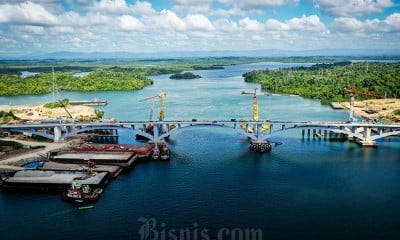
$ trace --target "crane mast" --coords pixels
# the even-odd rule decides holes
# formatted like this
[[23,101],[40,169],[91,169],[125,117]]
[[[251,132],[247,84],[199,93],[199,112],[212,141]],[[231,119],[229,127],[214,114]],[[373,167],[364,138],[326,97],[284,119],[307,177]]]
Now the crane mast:
[[[159,94],[154,96],[149,97],[141,100],[141,101],[150,100],[150,98],[153,102],[155,98],[159,98],[160,109],[159,116],[159,120],[162,121],[164,120],[165,116],[164,108],[165,102],[166,93],[165,92],[161,90]],[[151,114],[153,110],[154,109],[151,109]],[[151,116],[150,118],[152,118],[152,114],[149,116]],[[149,119],[151,120],[153,119]]]
[[351,89],[346,88],[342,89],[345,91],[343,92],[349,93],[350,97],[350,103],[349,101],[350,108],[349,117],[349,121],[352,122],[355,120],[354,117],[354,105],[356,94],[358,94],[375,97],[380,98],[384,97],[382,96],[377,94],[365,92],[360,91],[356,91],[354,86],[353,84]]
[[254,93],[251,93],[243,91],[240,93],[245,94],[252,94],[253,96],[253,120],[257,121],[259,117],[259,110],[258,106],[257,97],[256,93],[258,88],[255,88],[254,91]]

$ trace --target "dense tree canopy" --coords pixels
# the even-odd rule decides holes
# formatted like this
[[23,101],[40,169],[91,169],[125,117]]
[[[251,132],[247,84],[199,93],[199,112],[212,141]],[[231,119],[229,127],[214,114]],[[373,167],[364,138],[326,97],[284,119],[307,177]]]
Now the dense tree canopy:
[[[345,101],[349,98],[343,90],[345,88],[351,88],[354,84],[356,91],[368,92],[391,98],[395,98],[400,96],[400,63],[364,62],[353,63],[349,62],[341,62],[332,64],[318,64],[308,67],[289,68],[272,70],[261,70],[248,72],[243,75],[246,82],[252,82],[261,83],[262,89],[266,91],[281,93],[295,94],[309,98],[317,98],[324,102],[333,101]],[[370,97],[361,94],[356,96],[361,100]]]
[[190,72],[186,72],[184,73],[177,73],[170,76],[170,79],[188,79],[203,78],[199,75],[197,75]]
[[[140,74],[134,72],[124,71],[114,71],[110,69],[99,69],[91,72],[87,76],[81,77],[75,77],[72,72],[56,72],[55,75],[56,83],[59,90],[68,91],[102,91],[125,90],[134,90],[141,89],[147,85],[152,84],[152,80]],[[30,94],[43,94],[52,92],[53,80],[52,73],[41,73],[34,76],[23,78],[15,74],[0,74],[0,95],[6,96]]]

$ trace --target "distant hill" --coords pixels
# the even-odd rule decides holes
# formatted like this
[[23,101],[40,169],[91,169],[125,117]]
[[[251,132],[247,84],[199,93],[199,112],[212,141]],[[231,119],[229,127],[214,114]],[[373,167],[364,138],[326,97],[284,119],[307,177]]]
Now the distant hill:
[[232,51],[182,51],[160,52],[149,53],[141,52],[143,53],[123,52],[77,52],[63,51],[46,53],[42,52],[32,53],[24,55],[15,56],[10,56],[4,55],[0,56],[0,60],[33,60],[56,59],[126,59],[161,58],[177,58],[210,57],[289,57],[312,56],[400,56],[400,49],[389,50],[387,49],[328,49],[306,50],[297,51],[273,49],[266,49],[264,50]]

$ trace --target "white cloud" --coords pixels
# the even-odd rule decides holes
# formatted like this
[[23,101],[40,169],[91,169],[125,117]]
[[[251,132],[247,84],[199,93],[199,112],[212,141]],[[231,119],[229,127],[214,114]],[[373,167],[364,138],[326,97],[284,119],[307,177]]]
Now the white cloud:
[[347,17],[360,16],[373,13],[381,12],[387,8],[394,6],[393,0],[333,0],[335,1],[329,0],[314,0],[315,6],[322,13],[334,16],[340,16]]
[[129,15],[124,15],[118,18],[120,28],[127,31],[143,31],[145,28],[143,24],[137,19]]
[[258,10],[269,7],[276,7],[285,5],[294,6],[298,4],[300,0],[219,0],[219,2],[220,2],[227,5],[233,5],[233,6],[243,10]]
[[203,15],[197,14],[190,14],[184,19],[186,26],[187,30],[202,31],[210,31],[215,30],[214,26],[211,23],[208,18]]
[[[335,18],[330,24],[322,22],[318,15],[305,15],[286,19],[265,15],[253,17],[254,13],[259,13],[269,8],[297,4],[299,0],[247,0],[243,1],[233,0],[171,0],[174,5],[170,9],[156,10],[149,1],[105,0],[0,0],[0,33],[0,42],[13,52],[32,50],[36,48],[46,51],[72,50],[93,51],[168,51],[193,49],[212,50],[225,50],[276,48],[306,48],[351,46],[362,47],[350,40],[357,38],[357,42],[363,46],[396,46],[400,49],[400,13],[394,13],[383,19],[374,19],[360,20],[353,15],[349,17],[343,16]],[[377,6],[389,6],[393,1],[375,0],[375,10]],[[317,2],[327,10],[327,0],[304,0]],[[212,4],[217,1],[224,3],[223,8],[211,9],[221,4]],[[64,9],[64,4],[74,3],[76,5]],[[341,11],[356,12],[355,7]],[[337,7],[340,0],[331,4]],[[4,52],[4,47],[0,46],[0,52]],[[368,3],[373,0],[360,0]],[[358,6],[364,6],[360,2]]]
[[92,11],[96,11],[105,13],[116,14],[121,14],[128,13],[130,10],[125,0],[100,0],[100,2],[95,2],[92,8],[91,9]]
[[310,31],[319,32],[323,32],[327,30],[325,26],[320,20],[318,16],[314,15],[306,16],[304,15],[300,18],[293,18],[285,22],[287,23],[288,29],[293,30]]
[[162,30],[179,31],[184,31],[185,29],[185,24],[183,20],[176,15],[173,11],[164,9],[156,15],[143,17],[143,20],[146,26],[147,27],[155,29],[158,31]]
[[340,17],[333,20],[332,26],[334,31],[343,32],[357,32],[362,31],[364,27],[364,23],[355,18]]
[[61,34],[70,33],[74,32],[74,28],[67,26],[53,26],[55,27],[50,27],[49,29],[49,33]]
[[6,23],[27,24],[50,25],[57,23],[57,18],[43,7],[41,5],[28,1],[23,3],[11,5],[12,4],[6,4],[0,5],[0,23]]
[[29,26],[25,26],[24,25],[23,30],[30,33],[34,35],[42,35],[46,32],[45,31],[44,27],[40,26],[31,26],[27,25]]
[[222,17],[226,18],[232,16],[245,16],[246,14],[246,12],[236,7],[233,7],[235,8],[225,9],[218,9],[210,11],[209,15],[213,15]]
[[384,33],[400,33],[400,13],[394,13],[390,15],[384,20],[374,19],[368,19],[363,22],[355,18],[348,18],[342,17],[334,19],[332,26],[333,30],[337,32],[344,33],[363,33],[367,35],[369,34]]
[[239,20],[239,24],[241,28],[247,31],[263,31],[264,29],[264,25],[256,20],[250,19],[247,16],[246,18]]
[[144,1],[145,2],[137,1],[133,7],[132,8],[133,12],[140,15],[144,16],[148,15],[152,15],[156,14],[156,12],[152,7],[151,3]]
[[284,31],[288,30],[288,28],[287,24],[281,22],[275,19],[268,19],[266,22],[266,28],[267,30],[278,31]]
[[219,19],[214,22],[214,24],[217,30],[220,31],[227,33],[230,33],[237,32],[239,28],[237,23],[236,22],[232,22],[225,18],[226,19]]
[[206,14],[210,12],[211,10],[211,5],[213,0],[195,0],[197,1],[189,0],[172,0],[172,1],[174,5],[172,9],[174,11],[180,13],[192,14],[197,13]]

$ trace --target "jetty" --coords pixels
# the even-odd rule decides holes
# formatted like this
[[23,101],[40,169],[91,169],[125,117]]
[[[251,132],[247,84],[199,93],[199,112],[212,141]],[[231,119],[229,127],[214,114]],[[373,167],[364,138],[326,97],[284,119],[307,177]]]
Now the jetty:
[[73,105],[77,105],[94,106],[102,106],[107,105],[107,100],[101,99],[97,99],[96,97],[95,99],[89,100],[83,100],[69,101],[69,104]]
[[344,109],[344,105],[343,107],[339,102],[330,102],[330,105],[332,109],[339,110]]

